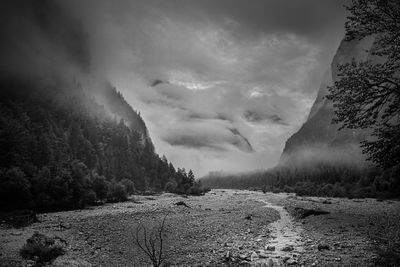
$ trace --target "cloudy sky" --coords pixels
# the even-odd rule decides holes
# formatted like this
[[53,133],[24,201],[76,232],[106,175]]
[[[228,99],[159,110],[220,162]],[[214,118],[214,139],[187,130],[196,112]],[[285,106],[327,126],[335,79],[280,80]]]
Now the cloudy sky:
[[[199,177],[212,170],[243,171],[268,168],[277,164],[287,138],[297,130],[305,120],[311,107],[324,72],[327,68],[344,33],[345,11],[343,7],[345,0],[128,0],[109,1],[89,0],[84,1],[72,0],[68,1],[58,1],[61,8],[79,19],[87,35],[90,53],[90,72],[94,75],[107,79],[121,91],[129,103],[142,114],[158,153],[163,154],[178,167],[192,168]],[[64,38],[62,42],[71,42],[70,38]]]

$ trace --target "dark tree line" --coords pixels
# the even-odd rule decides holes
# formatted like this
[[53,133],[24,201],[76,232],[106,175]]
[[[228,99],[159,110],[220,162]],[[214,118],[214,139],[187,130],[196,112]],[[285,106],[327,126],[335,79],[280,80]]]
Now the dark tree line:
[[333,197],[350,197],[361,198],[366,197],[389,198],[397,198],[400,194],[400,168],[393,168],[383,172],[378,168],[368,168],[368,169],[353,165],[341,165],[330,163],[319,163],[317,164],[311,164],[307,166],[295,167],[280,166],[263,172],[247,173],[231,175],[216,172],[212,173],[201,179],[202,183],[206,186],[213,188],[254,189],[272,192],[293,192],[299,195],[328,196]]
[[[201,185],[195,181],[192,171],[187,172],[183,169],[177,169],[164,157],[160,158],[155,152],[142,119],[125,101],[120,93],[110,88],[105,96],[110,100],[108,108],[116,113],[111,114],[101,105],[85,94],[81,87],[75,83],[43,87],[33,86],[29,83],[2,82],[1,86],[0,107],[0,210],[7,210],[28,208],[41,211],[50,210],[77,209],[86,205],[107,201],[121,201],[126,199],[128,195],[138,191],[161,191],[166,189],[172,192],[201,194]],[[129,118],[127,123],[121,117]]]

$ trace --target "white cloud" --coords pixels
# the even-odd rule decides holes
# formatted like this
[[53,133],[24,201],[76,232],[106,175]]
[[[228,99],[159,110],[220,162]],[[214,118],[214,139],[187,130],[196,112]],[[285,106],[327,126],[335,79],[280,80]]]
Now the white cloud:
[[[277,163],[286,140],[304,121],[311,106],[318,85],[313,73],[322,73],[326,59],[320,59],[326,44],[296,31],[271,29],[251,28],[245,22],[246,16],[242,18],[213,16],[211,12],[175,6],[169,1],[122,1],[123,7],[114,6],[108,2],[103,2],[96,9],[97,16],[86,18],[94,28],[92,35],[95,61],[100,73],[104,73],[118,88],[132,105],[142,113],[158,152],[164,154],[178,166],[194,169],[200,175],[215,169],[234,170],[240,171],[270,167]],[[245,138],[249,141],[255,152],[249,153],[244,147]],[[152,87],[153,80],[164,81]]]

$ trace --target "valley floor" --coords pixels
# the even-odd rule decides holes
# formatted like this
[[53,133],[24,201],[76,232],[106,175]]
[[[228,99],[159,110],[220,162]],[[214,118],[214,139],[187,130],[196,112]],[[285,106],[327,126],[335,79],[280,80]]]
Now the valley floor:
[[[291,194],[278,194],[233,190],[213,190],[204,196],[187,198],[171,194],[163,194],[159,196],[137,196],[131,201],[89,208],[82,210],[40,214],[38,223],[19,229],[0,226],[0,266],[27,266],[27,262],[18,256],[18,251],[29,237],[36,231],[51,236],[57,236],[67,241],[67,254],[56,260],[54,266],[63,266],[62,262],[75,262],[77,266],[145,266],[150,264],[147,258],[133,242],[137,226],[141,222],[148,228],[155,226],[166,216],[165,226],[164,249],[167,263],[180,266],[281,266],[289,265],[300,266],[373,266],[377,255],[377,237],[387,237],[394,240],[394,231],[400,220],[400,201],[387,201],[379,202],[373,199],[330,199],[310,197],[297,197]],[[299,208],[329,211],[329,214],[299,218]],[[189,207],[175,204],[181,201]]]

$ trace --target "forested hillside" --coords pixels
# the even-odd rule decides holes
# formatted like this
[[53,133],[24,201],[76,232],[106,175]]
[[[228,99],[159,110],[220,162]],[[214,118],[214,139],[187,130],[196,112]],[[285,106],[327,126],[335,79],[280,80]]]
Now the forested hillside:
[[398,179],[400,175],[400,169],[398,166],[384,171],[378,168],[370,168],[366,169],[353,165],[343,165],[323,164],[321,163],[312,165],[297,167],[280,166],[269,170],[250,173],[234,174],[230,174],[215,172],[209,174],[201,179],[203,185],[214,188],[255,189],[272,192],[293,192],[301,195],[361,198],[367,197],[388,198],[397,198],[400,194],[400,183]]
[[160,191],[167,187],[169,191],[181,193],[196,193],[199,186],[194,180],[193,172],[186,173],[184,169],[177,169],[164,157],[160,158],[155,152],[143,120],[127,103],[119,92],[110,86],[105,89],[103,97],[107,102],[106,106],[98,104],[92,96],[86,93],[78,82],[65,83],[41,84],[35,81],[15,82],[16,78],[1,81],[0,102],[0,209],[7,210],[26,208],[38,210],[56,210],[80,208],[86,205],[106,201],[118,201],[126,199],[127,195],[136,191]]

